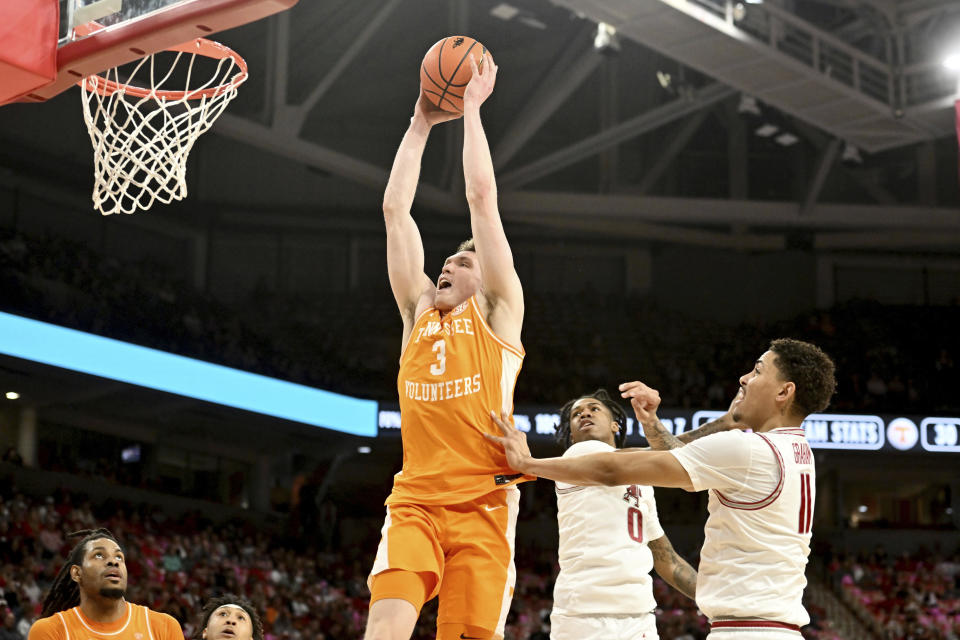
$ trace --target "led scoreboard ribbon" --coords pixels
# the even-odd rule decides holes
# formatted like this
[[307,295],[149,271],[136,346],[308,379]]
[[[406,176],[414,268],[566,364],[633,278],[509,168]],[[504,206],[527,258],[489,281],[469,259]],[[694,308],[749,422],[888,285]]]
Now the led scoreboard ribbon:
[[[877,450],[883,448],[885,443],[886,423],[880,416],[872,415],[837,414],[811,414],[803,423],[807,438],[812,448],[863,450]],[[719,411],[701,411],[694,414],[691,428],[695,428],[724,414]]]
[[922,420],[920,425],[921,437],[921,445],[925,450],[933,452],[960,452],[960,418],[938,417],[929,417]]
[[0,353],[71,370],[262,414],[362,436],[375,436],[377,432],[377,403],[193,359],[0,312]]
[[[849,414],[812,414],[802,424],[811,447],[817,449],[853,450],[857,451],[930,453],[943,454],[960,453],[960,417],[935,417],[913,418],[908,417]],[[533,439],[552,439],[560,418],[554,407],[518,406],[514,414],[514,425]],[[660,420],[674,436],[689,431],[723,415],[723,411],[685,411],[664,408],[660,410]],[[395,404],[381,407],[379,414],[379,435],[388,436],[400,433],[400,414]],[[627,418],[627,437],[633,439],[639,432],[635,420]]]

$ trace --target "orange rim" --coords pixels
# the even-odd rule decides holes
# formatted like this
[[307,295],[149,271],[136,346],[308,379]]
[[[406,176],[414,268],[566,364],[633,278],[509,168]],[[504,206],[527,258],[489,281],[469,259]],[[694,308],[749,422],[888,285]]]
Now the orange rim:
[[[81,80],[77,83],[85,86],[87,90],[95,91],[102,96],[109,96],[118,91],[138,97],[147,97],[153,95],[166,100],[198,99],[216,97],[232,90],[244,82],[248,75],[247,63],[239,54],[223,44],[204,38],[197,38],[191,41],[166,49],[166,51],[201,55],[216,60],[231,58],[239,71],[232,76],[229,81],[218,86],[196,91],[176,90],[155,90],[107,79],[97,74],[91,75]],[[86,36],[105,27],[94,21],[74,29],[79,36]]]

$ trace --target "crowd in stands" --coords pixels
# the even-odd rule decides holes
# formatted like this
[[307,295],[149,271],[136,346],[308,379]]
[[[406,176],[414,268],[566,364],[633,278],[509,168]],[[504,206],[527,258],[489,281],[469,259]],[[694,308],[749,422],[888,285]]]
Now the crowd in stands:
[[[368,593],[365,580],[377,542],[378,527],[331,548],[317,548],[308,539],[238,521],[216,525],[195,512],[173,520],[156,507],[109,502],[97,504],[63,490],[42,499],[25,495],[6,482],[0,496],[0,640],[24,640],[31,624],[38,617],[45,592],[76,541],[68,533],[104,525],[117,535],[124,548],[129,576],[127,599],[173,615],[182,625],[186,638],[194,638],[203,601],[226,592],[242,593],[255,604],[264,622],[265,640],[313,640],[359,638],[365,625]],[[546,640],[549,636],[549,618],[554,580],[558,571],[555,550],[528,541],[517,548],[517,586],[505,633],[508,640]],[[675,640],[704,640],[708,631],[707,621],[692,602],[657,578],[654,582],[660,637]],[[811,640],[839,640],[820,610],[808,604],[814,621],[803,633]],[[427,604],[413,637],[417,640],[433,638],[436,620],[436,601]]]
[[[870,302],[854,302],[770,324],[744,324],[732,327],[658,308],[651,300],[614,297],[603,301],[605,327],[598,330],[595,313],[584,319],[573,302],[529,296],[525,334],[537,341],[527,348],[528,354],[518,385],[518,396],[525,391],[538,398],[548,398],[555,389],[555,403],[597,386],[610,387],[621,380],[642,379],[659,389],[665,407],[725,409],[737,390],[738,379],[775,337],[788,336],[813,341],[837,360],[838,390],[830,408],[835,411],[920,412],[957,409],[960,398],[950,390],[960,385],[960,370],[955,365],[953,354],[960,353],[960,337],[949,328],[960,320],[960,308],[886,307]],[[540,318],[561,318],[545,323]]]
[[877,635],[884,640],[932,640],[960,638],[960,548],[952,550],[952,555],[938,554],[923,550],[915,554],[904,554],[898,557],[890,557],[881,546],[871,553],[841,554],[830,563],[829,570],[835,581],[834,587]]
[[[960,409],[960,396],[953,392],[960,383],[960,334],[953,329],[960,323],[960,307],[890,307],[868,302],[847,303],[773,324],[747,323],[733,327],[659,308],[653,300],[613,295],[598,301],[605,313],[584,314],[575,296],[542,295],[528,290],[524,337],[527,356],[515,395],[517,403],[560,405],[575,394],[632,379],[643,379],[659,389],[666,407],[725,408],[736,391],[737,380],[772,338],[787,335],[817,342],[838,361],[839,388],[831,408],[841,411],[931,412]],[[390,295],[359,292],[322,299],[259,291],[250,304],[225,305],[210,294],[196,291],[159,264],[147,261],[122,264],[79,243],[52,236],[35,237],[0,228],[0,309],[87,331],[301,383],[387,401],[395,400],[396,357],[401,327]]]

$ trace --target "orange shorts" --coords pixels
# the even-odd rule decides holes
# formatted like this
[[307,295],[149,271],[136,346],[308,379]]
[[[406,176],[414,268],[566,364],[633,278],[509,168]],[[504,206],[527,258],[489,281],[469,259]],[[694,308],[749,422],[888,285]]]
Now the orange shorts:
[[[469,502],[455,505],[427,505],[399,504],[389,505],[375,561],[368,582],[371,592],[371,603],[384,598],[398,598],[410,601],[419,612],[424,602],[439,596],[438,629],[458,629],[451,637],[471,637],[476,628],[487,630],[491,636],[502,636],[515,585],[514,540],[520,493],[518,488],[512,485]],[[411,582],[386,578],[396,570],[418,575],[420,580],[415,588],[403,587]]]

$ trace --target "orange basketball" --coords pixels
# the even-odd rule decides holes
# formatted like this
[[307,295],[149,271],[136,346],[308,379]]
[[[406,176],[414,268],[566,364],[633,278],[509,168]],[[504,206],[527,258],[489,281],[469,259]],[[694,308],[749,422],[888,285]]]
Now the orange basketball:
[[473,55],[478,67],[482,69],[483,57],[487,50],[481,43],[467,36],[448,36],[435,43],[428,51],[423,60],[420,73],[422,89],[432,103],[445,111],[461,113],[463,109],[463,92],[472,75],[472,70],[467,56]]

